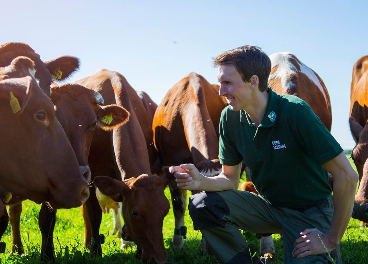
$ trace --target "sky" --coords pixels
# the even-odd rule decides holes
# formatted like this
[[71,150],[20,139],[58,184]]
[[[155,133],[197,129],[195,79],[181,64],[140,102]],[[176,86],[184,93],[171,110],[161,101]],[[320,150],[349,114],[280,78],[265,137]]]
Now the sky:
[[217,68],[213,68],[213,58],[225,51],[244,45],[257,45],[268,55],[278,52],[292,52],[298,59],[318,73],[324,82],[329,92],[332,108],[332,134],[344,149],[352,149],[355,144],[350,133],[348,122],[350,103],[350,89],[353,65],[361,57],[368,54],[368,21],[366,13],[368,9],[368,0],[343,1],[337,0],[282,1],[260,0],[256,1],[236,0],[197,0],[175,1],[162,0],[150,1],[146,0],[118,1],[71,0],[55,1],[1,0],[0,33],[0,45],[9,42],[23,42],[29,45],[46,61],[65,55],[77,56],[80,60],[80,69],[66,82],[73,82],[86,77],[101,69],[113,70],[121,73],[135,90],[145,91],[158,105],[172,86],[192,72],[196,72],[213,84],[217,84]]

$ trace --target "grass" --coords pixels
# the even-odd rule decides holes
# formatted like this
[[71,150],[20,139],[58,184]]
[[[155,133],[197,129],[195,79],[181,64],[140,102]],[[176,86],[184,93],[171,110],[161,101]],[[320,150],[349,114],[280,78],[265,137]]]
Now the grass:
[[[74,263],[89,263],[93,264],[108,263],[142,263],[135,258],[135,247],[128,248],[123,251],[120,250],[120,240],[111,234],[113,227],[112,213],[103,215],[100,233],[105,235],[105,244],[102,244],[103,256],[92,258],[89,253],[83,246],[84,226],[80,208],[66,210],[58,210],[54,236],[54,241],[56,257],[55,263],[69,264]],[[10,227],[8,227],[2,239],[7,245],[6,252],[0,255],[0,263],[24,263],[31,264],[40,262],[40,253],[41,237],[38,225],[38,215],[40,206],[30,201],[25,201],[23,205],[23,211],[21,217],[21,229],[22,239],[25,250],[25,255],[21,256],[15,255],[10,255],[11,243],[11,236]],[[165,239],[164,243],[169,255],[168,263],[184,264],[217,263],[213,256],[202,256],[199,247],[201,236],[200,232],[193,230],[192,222],[188,214],[186,215],[185,222],[188,228],[187,238],[185,241],[183,252],[178,252],[173,249],[171,245],[171,239],[174,228],[174,218],[171,210],[164,220],[163,234]],[[351,219],[341,243],[341,251],[343,259],[343,263],[347,264],[352,263],[357,264],[362,263],[368,263],[368,234],[367,229],[359,229],[360,221]],[[283,263],[283,259],[282,240],[280,234],[274,234],[273,237],[275,241],[276,251],[276,260],[272,263],[279,264]],[[243,232],[251,246],[259,252],[259,241],[253,233]],[[165,194],[170,197],[169,190],[165,189]]]

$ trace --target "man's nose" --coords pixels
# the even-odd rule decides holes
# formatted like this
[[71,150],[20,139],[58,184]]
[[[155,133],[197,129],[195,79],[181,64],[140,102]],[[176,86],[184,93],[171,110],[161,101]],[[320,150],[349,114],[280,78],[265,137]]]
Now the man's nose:
[[224,86],[222,85],[220,85],[219,91],[219,95],[222,96],[226,95],[226,90]]

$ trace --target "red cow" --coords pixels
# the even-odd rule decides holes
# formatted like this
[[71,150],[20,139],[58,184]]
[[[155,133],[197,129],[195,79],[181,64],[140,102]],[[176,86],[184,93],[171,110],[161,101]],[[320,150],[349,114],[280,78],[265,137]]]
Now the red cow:
[[55,117],[54,106],[46,94],[41,91],[40,87],[32,74],[35,72],[35,64],[29,59],[25,57],[19,57],[10,62],[9,66],[0,68],[0,89],[1,97],[0,112],[1,116],[0,143],[2,147],[0,154],[0,169],[1,173],[0,182],[1,189],[15,197],[8,202],[24,199],[30,199],[36,202],[49,201],[54,208],[68,208],[80,206],[88,198],[89,194],[87,183],[81,174],[74,154],[70,144],[59,122]]
[[49,97],[50,93],[50,86],[52,81],[56,81],[63,80],[69,77],[79,66],[79,61],[77,58],[69,56],[63,56],[50,61],[44,62],[40,59],[40,55],[36,53],[30,46],[24,43],[10,42],[0,46],[0,67],[4,67],[10,65],[11,61],[15,58],[19,56],[25,56],[29,58],[34,62],[35,66],[35,77],[39,82],[39,86]]
[[[106,103],[121,105],[130,112],[130,118],[127,124],[109,132],[97,129],[92,142],[89,158],[89,164],[91,169],[93,181],[103,194],[110,196],[117,202],[123,201],[123,217],[128,235],[137,245],[137,251],[143,261],[153,261],[157,263],[165,263],[168,255],[164,247],[162,231],[163,220],[169,209],[169,203],[163,192],[166,181],[151,173],[148,148],[153,148],[152,141],[152,131],[147,113],[138,95],[121,74],[106,70],[101,70],[93,75],[77,82],[79,84],[101,93]],[[93,188],[91,190],[91,196],[82,208],[85,221],[85,245],[88,246],[91,242],[91,252],[101,255],[101,238],[98,233],[101,221],[101,210]],[[99,178],[93,179],[99,175],[109,176]]]
[[146,92],[142,91],[136,91],[142,102],[145,108],[149,118],[151,125],[152,125],[153,120],[155,112],[157,108],[157,104],[152,100]]
[[[213,86],[206,81],[203,77],[195,73],[191,73],[172,87],[166,94],[156,111],[153,122],[154,142],[164,166],[178,165],[184,163],[193,163],[204,175],[216,175],[222,170],[218,160],[219,134],[218,133],[219,122],[222,109],[226,106],[226,101],[218,95],[218,87]],[[174,247],[182,250],[186,231],[184,224],[184,216],[187,199],[186,200],[187,192],[179,189],[176,184],[174,178],[172,178],[170,185],[175,221],[175,229],[172,241]],[[164,173],[168,175],[168,170]]]
[[[50,94],[50,85],[52,81],[64,80],[71,75],[71,73],[78,69],[79,61],[77,58],[69,56],[64,56],[48,62],[43,62],[35,51],[25,43],[20,43],[12,42],[0,46],[0,66],[6,66],[10,64],[12,60],[18,56],[24,56],[29,58],[34,62],[35,76],[41,89],[49,96]],[[43,203],[41,209],[39,218],[40,222],[40,228],[47,230],[50,223],[49,219],[51,219],[50,212],[50,205]],[[19,222],[19,216],[22,209],[20,204],[14,204],[9,207],[9,215],[11,224]],[[85,178],[90,177],[88,168],[82,167],[80,169]],[[1,221],[1,224],[6,226],[8,222]],[[43,219],[47,219],[44,222]],[[43,225],[47,225],[44,228]],[[20,249],[20,250],[22,254],[22,249]]]
[[[80,167],[85,168],[89,175],[88,157],[94,132],[97,127],[107,131],[120,126],[129,120],[129,113],[122,107],[115,105],[102,106],[104,102],[102,97],[99,93],[77,84],[66,84],[61,86],[53,85],[51,89],[51,99],[55,106],[57,118],[61,124],[71,144],[78,161]],[[53,233],[56,217],[56,210],[48,206],[48,215],[40,214],[40,227],[42,235],[42,246],[41,253],[42,259],[54,261]],[[20,210],[11,205],[10,209],[19,211],[18,217],[14,216],[11,221],[13,241],[13,251],[17,250],[20,254],[24,253],[20,235],[19,225],[21,206]]]
[[368,117],[368,56],[362,56],[354,65],[352,74],[350,116],[349,121],[351,133],[356,143],[351,155],[358,171],[360,182],[358,191],[356,195],[352,217],[362,221],[361,227],[364,227],[364,222],[368,222],[368,164],[367,160],[368,156],[368,125],[367,127]]

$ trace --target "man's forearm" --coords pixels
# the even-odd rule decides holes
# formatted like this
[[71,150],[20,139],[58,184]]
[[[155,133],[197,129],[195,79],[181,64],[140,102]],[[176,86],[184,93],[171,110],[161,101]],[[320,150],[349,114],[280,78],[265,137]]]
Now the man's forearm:
[[211,177],[203,176],[199,189],[199,190],[208,191],[218,191],[231,190],[235,190],[237,189],[239,184],[239,180],[232,180],[223,174],[222,173],[218,175]]
[[356,179],[355,175],[350,176],[348,177],[344,177],[344,181],[334,181],[333,186],[333,190],[334,212],[333,217],[330,228],[327,234],[331,243],[335,244],[336,247],[340,242],[343,236],[351,217],[352,209],[353,211],[355,193],[356,187]]

